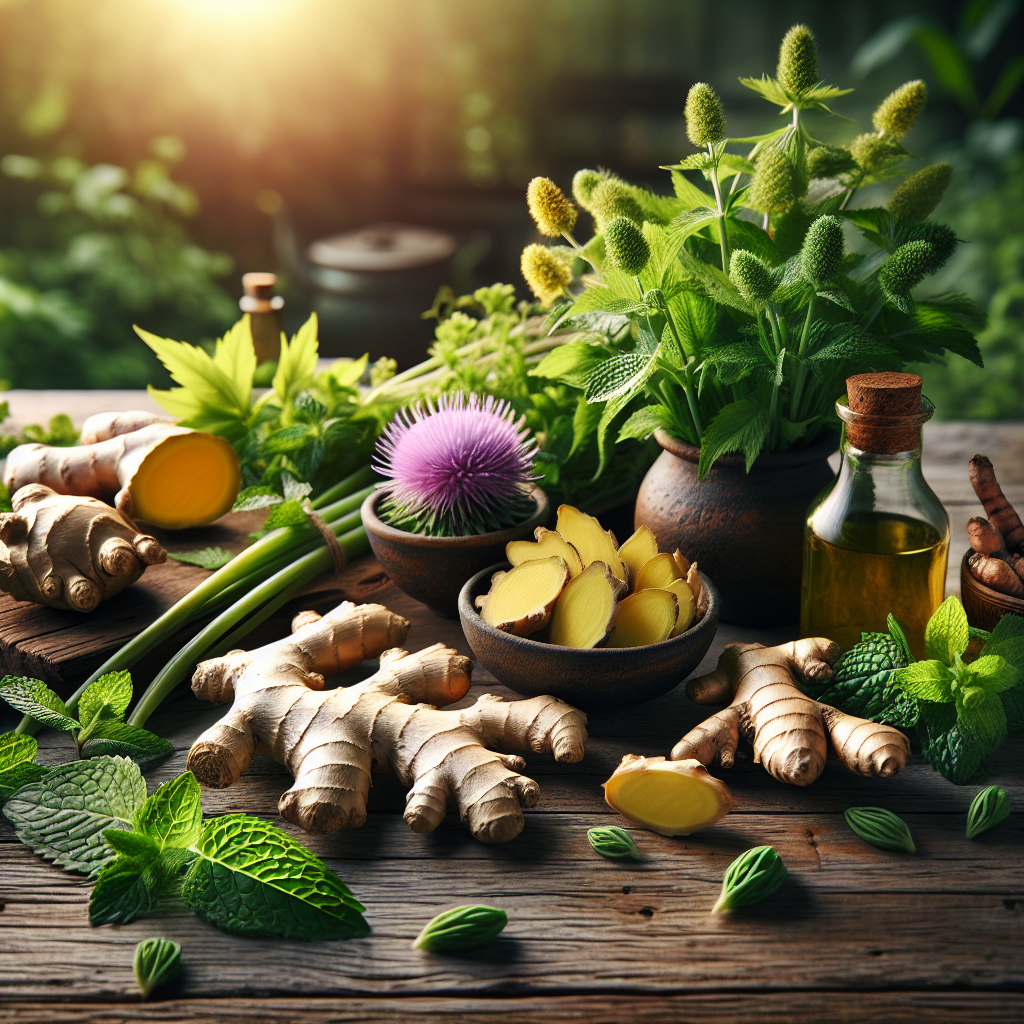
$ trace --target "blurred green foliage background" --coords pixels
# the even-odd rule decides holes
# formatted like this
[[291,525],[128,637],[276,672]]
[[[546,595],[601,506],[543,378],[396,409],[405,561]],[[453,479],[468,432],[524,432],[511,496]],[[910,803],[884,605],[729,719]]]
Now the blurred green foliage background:
[[[238,279],[243,271],[276,269],[269,213],[284,206],[300,239],[311,239],[386,218],[487,235],[488,245],[466,286],[508,279],[523,293],[517,258],[533,231],[521,196],[530,177],[545,173],[566,187],[577,167],[603,165],[634,181],[666,191],[668,179],[656,168],[689,153],[681,110],[693,81],[712,81],[724,99],[731,136],[745,135],[761,122],[760,101],[735,79],[773,71],[779,39],[791,24],[803,20],[817,32],[823,79],[857,89],[835,106],[850,121],[823,118],[812,126],[826,141],[846,141],[868,124],[871,110],[897,84],[919,76],[929,83],[931,102],[906,145],[924,161],[951,160],[958,172],[938,213],[965,241],[938,286],[966,290],[989,308],[990,324],[981,340],[987,366],[925,367],[926,389],[944,417],[1019,418],[1024,414],[1024,185],[1021,0],[837,0],[830,4],[752,0],[291,0],[0,0],[0,379],[14,387],[135,387],[166,378],[129,327],[137,321],[158,334],[193,341],[212,338],[237,316]],[[341,351],[379,356],[372,335],[341,338]],[[305,318],[310,299],[292,283],[287,313],[293,323]],[[884,186],[863,205],[885,201]]]

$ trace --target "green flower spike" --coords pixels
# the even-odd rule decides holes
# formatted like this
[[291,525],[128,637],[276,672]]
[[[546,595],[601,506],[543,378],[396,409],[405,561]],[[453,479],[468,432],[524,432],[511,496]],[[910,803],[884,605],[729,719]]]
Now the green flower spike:
[[880,136],[874,133],[865,133],[854,138],[849,146],[851,154],[864,173],[869,176],[883,173],[895,159],[903,155],[904,151],[897,140],[890,136]]
[[798,96],[814,88],[819,82],[816,40],[811,30],[805,25],[799,24],[793,26],[786,34],[780,47],[776,76],[778,82],[787,93],[793,96]]
[[838,269],[844,253],[844,241],[843,226],[841,220],[835,216],[827,215],[816,219],[808,229],[800,255],[801,269],[804,278],[817,287],[822,287],[834,276]]
[[729,275],[732,282],[743,297],[749,301],[757,303],[765,303],[779,284],[774,273],[756,254],[747,250],[738,249],[733,251],[730,262]]
[[570,265],[550,248],[540,244],[531,244],[524,249],[521,259],[521,267],[523,275],[531,289],[542,304],[549,305],[560,295],[565,294],[572,279],[572,273]]
[[572,186],[573,195],[578,205],[589,211],[594,190],[606,177],[597,171],[589,169],[581,169],[574,175]]
[[559,237],[572,231],[577,219],[577,211],[558,187],[551,179],[543,177],[535,177],[530,183],[527,190],[527,200],[530,212],[540,232],[550,237]]
[[895,250],[883,264],[878,274],[878,282],[883,292],[890,301],[904,312],[911,312],[910,291],[928,274],[938,268],[940,257],[934,245],[922,239],[906,243]]
[[895,190],[888,204],[888,208],[890,212],[904,219],[914,221],[923,221],[934,211],[943,197],[950,183],[954,167],[948,163],[937,163],[926,167],[907,177]]
[[923,80],[916,80],[905,83],[886,97],[875,111],[872,118],[874,126],[879,133],[899,139],[906,135],[913,127],[927,100],[927,88]]
[[685,116],[687,135],[694,146],[703,149],[709,144],[721,141],[726,135],[726,121],[720,99],[715,91],[709,84],[700,82],[693,85],[689,91],[685,106]]
[[596,220],[599,230],[604,231],[608,223],[618,217],[625,217],[638,226],[643,223],[643,211],[632,194],[628,185],[616,178],[608,177],[599,182],[591,194],[590,211]]
[[944,266],[959,244],[955,231],[947,225],[931,221],[900,226],[894,234],[894,248],[911,241],[923,240],[934,246],[936,259],[935,270]]
[[775,148],[768,148],[759,157],[747,196],[747,203],[754,209],[762,213],[783,213],[790,209],[798,198],[797,177],[794,167],[784,152]]
[[607,258],[612,266],[634,276],[639,275],[649,262],[651,254],[650,247],[645,237],[633,221],[622,216],[612,219],[605,229],[605,241]]
[[807,157],[807,166],[809,178],[827,178],[836,177],[851,170],[856,166],[851,152],[845,148],[822,145],[809,150]]

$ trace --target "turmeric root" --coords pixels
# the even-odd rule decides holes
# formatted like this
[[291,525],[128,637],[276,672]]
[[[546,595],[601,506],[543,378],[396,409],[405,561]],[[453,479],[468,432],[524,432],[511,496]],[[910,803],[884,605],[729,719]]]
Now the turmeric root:
[[480,613],[485,622],[501,631],[524,637],[544,627],[551,618],[557,600],[570,579],[570,571],[566,563],[560,556],[525,561],[509,571],[494,574],[489,592],[477,599]]
[[822,638],[807,638],[771,648],[756,644],[727,644],[715,672],[689,681],[686,694],[697,704],[732,703],[685,735],[671,751],[672,761],[694,758],[704,765],[732,766],[741,733],[753,745],[754,759],[779,781],[805,786],[816,780],[825,766],[829,737],[840,760],[846,767],[860,775],[890,777],[904,766],[911,750],[906,736],[897,729],[850,716],[803,695],[794,678],[817,681],[830,679],[841,649],[835,642]]
[[1008,552],[1024,554],[1024,525],[1016,512],[1006,499],[997,481],[991,461],[987,457],[976,454],[969,461],[969,477],[976,493],[984,508],[990,523],[1002,536]]
[[[1024,597],[1024,580],[1010,563],[998,557],[988,555],[975,551],[967,560],[968,570],[974,578],[984,585],[1007,595],[1017,597]],[[1021,564],[1021,556],[1016,554],[1017,566]]]
[[149,565],[165,561],[167,553],[153,537],[140,533],[128,517],[95,498],[63,496],[38,483],[20,488],[12,497],[12,512],[0,514],[0,588],[21,601],[30,601],[57,609],[88,612],[134,583]]
[[[213,521],[230,509],[240,486],[239,463],[233,448],[225,439],[178,426],[146,413],[105,414],[87,421],[85,437],[96,440],[77,447],[64,448],[35,444],[20,445],[9,454],[3,483],[12,492],[30,483],[41,483],[56,492],[111,500],[117,509],[129,516],[168,529],[180,529]],[[127,432],[120,432],[141,422],[148,424]]]
[[1007,560],[1009,556],[1002,534],[992,526],[988,519],[981,517],[973,517],[968,521],[967,528],[973,550],[979,553]]
[[[519,773],[524,760],[505,751],[553,752],[556,760],[574,762],[582,758],[586,741],[585,714],[550,696],[508,703],[487,693],[465,711],[443,712],[434,707],[459,701],[470,687],[471,660],[439,644],[413,654],[391,648],[405,638],[409,622],[379,605],[356,606],[346,601],[324,617],[306,611],[295,618],[291,636],[251,652],[235,651],[197,666],[192,690],[202,699],[233,704],[228,714],[195,742],[188,756],[188,767],[205,786],[228,787],[244,773],[258,744],[289,769],[296,781],[278,802],[281,816],[309,832],[324,834],[365,823],[371,766],[392,770],[409,789],[404,819],[415,832],[430,832],[442,822],[451,797],[475,838],[495,844],[515,837],[524,825],[522,807],[537,803],[538,785]],[[366,681],[347,688],[325,691],[323,673],[333,674],[380,654],[380,670]]]
[[628,753],[610,778],[603,784],[608,805],[636,824],[663,835],[686,835],[715,823],[732,809],[734,802],[728,787],[710,774],[700,762],[692,759],[667,761],[662,757],[644,757]]

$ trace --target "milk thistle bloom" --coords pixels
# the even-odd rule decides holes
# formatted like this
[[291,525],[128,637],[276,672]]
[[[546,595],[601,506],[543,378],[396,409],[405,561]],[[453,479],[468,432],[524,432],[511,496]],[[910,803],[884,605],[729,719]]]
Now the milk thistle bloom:
[[379,439],[373,468],[388,480],[378,486],[388,497],[381,507],[382,518],[394,528],[431,536],[465,536],[508,528],[526,520],[536,507],[530,495],[537,443],[508,402],[460,394],[442,396],[435,402],[401,411]]

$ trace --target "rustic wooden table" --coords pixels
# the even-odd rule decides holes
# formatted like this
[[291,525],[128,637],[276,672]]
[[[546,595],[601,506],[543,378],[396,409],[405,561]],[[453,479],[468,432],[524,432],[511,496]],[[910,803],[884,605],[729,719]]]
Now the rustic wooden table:
[[[218,1021],[413,1021],[720,1022],[857,1022],[861,1024],[1000,1022],[1020,1019],[1024,1008],[1024,877],[1021,870],[1024,797],[1024,743],[1011,740],[994,760],[990,779],[1006,788],[1018,813],[974,842],[963,839],[965,811],[978,786],[955,787],[916,759],[898,777],[882,782],[859,779],[830,761],[821,780],[806,790],[779,784],[747,759],[725,774],[737,807],[721,824],[691,837],[670,839],[635,830],[643,862],[613,863],[592,854],[584,834],[592,824],[623,823],[603,802],[600,785],[625,753],[662,754],[703,715],[679,689],[632,711],[591,716],[588,754],[577,766],[531,755],[527,772],[541,784],[542,796],[520,837],[504,846],[486,847],[472,839],[452,815],[432,836],[414,836],[401,819],[405,793],[390,776],[375,781],[366,827],[324,838],[299,837],[331,865],[365,904],[372,933],[364,939],[320,944],[236,938],[185,914],[91,929],[86,910],[91,884],[37,858],[0,824],[0,1019],[23,1022]],[[993,457],[1010,500],[1024,508],[1024,425],[935,424],[928,427],[926,474],[948,508],[954,532],[948,589],[957,591],[956,566],[966,543],[964,522],[978,511],[966,474],[966,459],[979,449]],[[511,921],[499,939],[471,954],[441,957],[413,951],[409,941],[443,908],[482,901],[507,909]],[[774,845],[791,871],[783,889],[767,902],[724,918],[710,915],[725,867],[746,847]],[[256,758],[248,774],[230,790],[204,792],[205,812],[248,811],[276,820],[276,800],[290,782],[284,770],[267,758]],[[158,934],[183,944],[183,975],[148,1004],[139,1003],[130,965],[135,942]],[[149,723],[173,741],[178,753],[148,777],[150,788],[181,772],[191,740],[222,713],[183,694]],[[859,841],[843,823],[844,808],[879,803],[906,818],[919,848],[916,856],[882,852]],[[469,653],[458,624],[437,618],[390,586],[372,595],[413,620],[407,646],[413,650],[440,640]],[[749,630],[723,625],[702,668],[705,672],[731,640],[782,641],[796,630]],[[479,668],[469,700],[485,690],[514,697]],[[45,760],[63,760],[62,740],[43,735]]]

